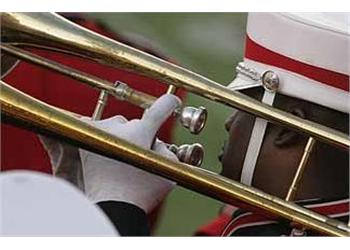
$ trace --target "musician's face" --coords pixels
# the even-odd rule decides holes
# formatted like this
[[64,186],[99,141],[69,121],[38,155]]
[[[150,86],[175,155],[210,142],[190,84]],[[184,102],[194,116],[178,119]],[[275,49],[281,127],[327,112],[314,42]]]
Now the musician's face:
[[[253,186],[263,189],[265,192],[277,195],[281,197],[286,193],[286,187],[285,183],[290,183],[293,172],[298,163],[302,150],[302,144],[287,147],[283,149],[277,148],[274,142],[278,135],[279,131],[270,125],[267,129],[256,167],[253,182]],[[227,119],[226,127],[229,134],[229,138],[225,144],[221,161],[222,161],[223,169],[222,174],[225,176],[235,180],[240,180],[241,173],[245,155],[254,121],[254,117],[242,112],[237,112]]]
[[[278,195],[276,196],[284,197],[287,191],[288,185],[291,181],[301,156],[306,138],[302,138],[293,132],[271,124],[269,124],[265,133],[264,141],[262,146],[260,152],[256,167],[252,185],[263,190],[268,193]],[[225,128],[230,135],[223,148],[223,153],[220,158],[223,166],[222,175],[237,181],[240,180],[242,168],[246,151],[255,119],[252,115],[239,111],[237,111],[228,118],[225,124]],[[261,99],[262,91],[258,89],[250,90],[246,93],[256,99]]]
[[[268,193],[276,195],[284,198],[294,175],[299,162],[302,155],[307,138],[294,132],[275,125],[269,124],[266,131],[256,167],[252,185]],[[237,111],[228,118],[225,124],[225,128],[229,134],[228,138],[223,149],[223,153],[220,158],[223,166],[222,175],[235,180],[239,181],[246,151],[254,122],[254,117],[244,112]],[[338,165],[343,165],[347,166],[348,155],[341,154],[336,153],[336,159],[328,155],[333,150],[326,146],[319,143],[317,145],[317,157],[312,157],[309,161],[308,167],[303,180],[315,184],[315,174],[319,179],[326,171],[328,176],[333,175],[335,179],[342,176],[341,172],[331,171],[329,166],[335,164],[334,161],[338,161]],[[304,117],[306,113],[314,113],[309,110],[299,103],[290,101],[287,97],[276,97],[274,105],[279,108],[299,116]],[[317,185],[305,184],[303,188],[304,193],[300,192],[299,198],[309,198],[318,192],[323,192],[323,190],[317,190]],[[260,99],[262,94],[261,90],[251,90],[245,93],[256,99]],[[338,189],[343,190],[348,182],[344,179],[345,186]],[[322,157],[327,154],[329,157]],[[308,115],[306,118],[311,119]]]

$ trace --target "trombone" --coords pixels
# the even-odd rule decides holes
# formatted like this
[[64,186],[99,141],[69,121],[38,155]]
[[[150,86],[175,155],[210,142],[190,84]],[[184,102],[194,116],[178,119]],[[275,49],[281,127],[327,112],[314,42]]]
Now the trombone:
[[[348,135],[313,122],[305,120],[257,101],[238,92],[230,90],[211,80],[190,71],[107,38],[90,31],[68,21],[59,15],[46,13],[2,13],[2,48],[11,47],[36,47],[59,51],[79,56],[115,67],[119,67],[140,73],[157,79],[170,85],[169,92],[173,92],[178,88],[182,88],[204,97],[247,112],[306,134],[311,138],[328,143],[348,151],[350,143]],[[238,200],[246,204],[258,207],[268,213],[279,216],[308,228],[316,230],[330,235],[345,236],[350,236],[350,227],[343,223],[308,210],[290,202],[265,193],[259,190],[228,179],[216,174],[187,164],[171,161],[152,152],[141,148],[117,137],[95,128],[60,110],[24,94],[1,81],[0,103],[2,107],[1,112],[6,121],[23,123],[28,127],[66,140],[78,146],[109,157],[127,162],[143,169],[175,181],[182,186],[230,204],[234,201]]]

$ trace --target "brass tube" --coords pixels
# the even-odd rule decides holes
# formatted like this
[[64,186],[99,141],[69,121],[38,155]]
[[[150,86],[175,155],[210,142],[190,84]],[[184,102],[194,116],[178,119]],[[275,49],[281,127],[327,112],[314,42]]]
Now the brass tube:
[[259,190],[228,179],[217,174],[185,164],[174,162],[151,151],[143,149],[135,145],[85,123],[76,118],[31,97],[0,81],[1,85],[0,97],[1,113],[7,117],[10,117],[19,121],[28,123],[32,126],[40,129],[44,132],[50,132],[65,139],[75,143],[75,145],[112,158],[124,161],[137,167],[156,174],[160,175],[176,182],[182,186],[219,200],[226,203],[231,204],[237,199],[253,206],[261,208],[262,210],[287,219],[311,229],[319,231],[329,235],[340,236],[349,236],[350,228],[345,224],[322,215],[320,215],[297,205],[267,194]]
[[293,115],[257,101],[236,91],[232,91],[225,87],[209,79],[171,63],[165,61],[143,52],[98,34],[73,23],[56,14],[48,13],[2,13],[1,16],[2,33],[3,41],[10,44],[49,48],[53,48],[57,50],[65,51],[109,65],[126,69],[160,80],[170,85],[174,85],[178,88],[183,88],[196,94],[207,98],[214,101],[220,102],[263,118],[275,123],[279,124],[306,134],[322,141],[342,148],[348,150],[350,143],[349,136],[343,133],[319,124],[297,117]]
[[175,94],[177,90],[177,88],[173,85],[169,85],[169,86],[166,92],[168,94]]
[[[2,52],[7,53],[21,60],[34,64],[41,66],[48,69],[62,74],[66,76],[84,83],[94,88],[98,89],[115,97],[120,100],[124,100],[142,108],[147,108],[157,99],[152,96],[147,94],[133,89],[129,87],[123,92],[118,92],[116,88],[114,83],[108,81],[92,75],[50,60],[16,47],[4,44],[0,44],[0,48]],[[99,99],[105,97],[101,94]]]
[[301,180],[305,169],[309,158],[314,146],[315,142],[316,142],[314,138],[310,137],[309,138],[305,147],[304,150],[302,157],[300,161],[296,172],[293,179],[291,186],[290,186],[286,197],[286,201],[290,201],[294,200],[297,191]]
[[103,90],[102,90],[99,95],[97,103],[92,116],[92,120],[100,120],[103,114],[104,109],[107,103],[108,98],[108,94],[107,91]]

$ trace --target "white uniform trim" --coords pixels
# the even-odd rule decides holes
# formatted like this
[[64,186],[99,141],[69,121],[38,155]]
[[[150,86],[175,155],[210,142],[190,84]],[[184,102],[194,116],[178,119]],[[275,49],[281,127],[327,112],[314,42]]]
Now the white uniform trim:
[[346,199],[339,200],[327,202],[315,204],[305,205],[305,207],[309,208],[320,207],[331,206],[338,205],[344,203],[349,203],[350,200],[348,198]]
[[231,235],[238,230],[242,228],[244,228],[258,226],[266,225],[271,224],[275,224],[279,223],[277,221],[267,220],[265,221],[257,222],[247,223],[236,227],[230,231],[229,231],[227,235]]
[[252,212],[248,212],[243,214],[242,214],[236,217],[229,222],[226,226],[222,232],[222,235],[226,235],[226,233],[229,229],[231,225],[237,221],[239,219],[244,217],[249,216],[253,214]]
[[349,215],[349,212],[343,212],[345,213],[331,214],[327,215],[332,218],[342,217],[345,216]]

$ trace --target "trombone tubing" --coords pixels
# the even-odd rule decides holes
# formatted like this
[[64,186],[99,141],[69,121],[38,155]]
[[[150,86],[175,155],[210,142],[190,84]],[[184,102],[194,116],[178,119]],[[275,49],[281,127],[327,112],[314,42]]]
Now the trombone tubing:
[[311,229],[330,235],[339,236],[350,236],[350,228],[345,224],[301,207],[297,205],[283,200],[265,193],[259,190],[228,179],[217,174],[182,163],[172,161],[157,154],[152,151],[144,149],[85,123],[76,118],[31,97],[0,81],[1,87],[0,97],[1,113],[6,116],[21,122],[25,122],[34,128],[39,128],[43,132],[49,132],[69,140],[78,146],[112,158],[124,161],[137,167],[175,181],[182,186],[219,200],[226,203],[230,204],[237,199],[251,205],[261,208],[262,210],[282,217]]
[[114,84],[108,81],[84,72],[78,70],[48,59],[42,57],[19,48],[9,45],[4,44],[0,44],[0,48],[2,52],[6,53],[16,58],[27,62],[41,66],[48,69],[62,74],[73,79],[77,80],[90,86],[97,89],[104,91],[120,100],[129,102],[144,109],[150,107],[156,98],[152,96],[142,92],[135,90],[128,86],[122,89],[118,89],[117,85]]
[[82,27],[67,20],[59,15],[52,13],[2,13],[1,16],[2,33],[3,41],[8,44],[41,47],[49,49],[62,51],[73,54],[115,67],[123,68],[135,72],[151,77],[178,88],[183,88],[196,94],[247,112],[270,121],[301,132],[315,138],[347,150],[350,145],[350,141],[349,136],[336,130],[327,127],[298,117],[265,104],[236,91],[233,91],[211,80],[193,72],[108,38]]

